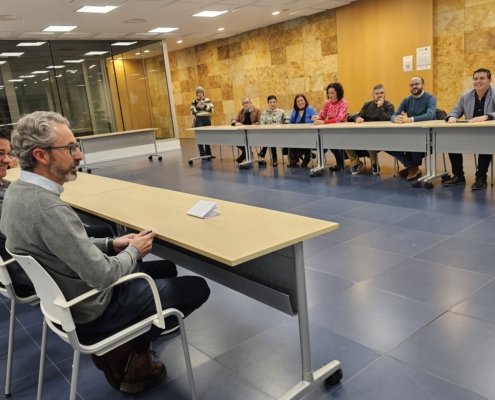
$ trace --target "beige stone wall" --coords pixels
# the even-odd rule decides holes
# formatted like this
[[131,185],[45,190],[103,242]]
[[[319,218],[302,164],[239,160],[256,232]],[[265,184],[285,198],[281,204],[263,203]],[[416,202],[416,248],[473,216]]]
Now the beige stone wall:
[[472,72],[479,68],[488,68],[495,74],[495,1],[491,0],[435,0],[434,37],[435,41],[434,50],[435,57],[434,68],[434,91],[437,97],[438,107],[449,112],[455,105],[462,93],[472,88]]
[[197,86],[204,86],[207,97],[212,99],[215,110],[212,117],[212,124],[217,125],[230,124],[230,121],[242,107],[241,100],[246,95],[250,97],[256,107],[267,109],[266,98],[273,93],[277,96],[279,109],[291,110],[296,93],[305,93],[310,104],[319,112],[325,100],[324,89],[329,82],[338,81],[337,28],[335,9],[262,28],[224,39],[214,41],[169,53],[170,70],[180,137],[194,137],[193,132],[184,130],[192,126],[193,120],[189,110],[190,104],[195,98],[195,90]]

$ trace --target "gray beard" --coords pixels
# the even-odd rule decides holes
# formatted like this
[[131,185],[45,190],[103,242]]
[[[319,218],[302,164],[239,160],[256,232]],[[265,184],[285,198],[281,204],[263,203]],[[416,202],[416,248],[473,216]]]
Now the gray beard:
[[[69,170],[65,170],[60,168],[57,168],[51,164],[50,163],[49,169],[50,173],[57,177],[60,181],[65,182],[63,183],[74,181],[77,179],[77,173],[72,173],[69,168]],[[72,164],[71,167],[73,166]]]

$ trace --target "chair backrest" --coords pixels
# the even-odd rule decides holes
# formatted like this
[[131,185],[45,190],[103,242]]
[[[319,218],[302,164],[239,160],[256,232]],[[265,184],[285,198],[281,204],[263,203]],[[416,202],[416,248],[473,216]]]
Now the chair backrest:
[[74,330],[75,326],[72,316],[69,309],[64,309],[54,304],[55,300],[66,301],[66,300],[59,287],[43,267],[31,256],[14,254],[7,249],[6,250],[12,255],[28,276],[33,283],[41,304],[41,309],[45,317],[54,323],[61,325],[66,332]]
[[[6,265],[0,265],[0,284],[4,286],[0,286],[0,294],[4,295],[6,297],[11,298],[11,297],[7,290],[5,286],[10,285],[12,282]],[[0,263],[4,262],[3,261],[2,257],[0,255]]]

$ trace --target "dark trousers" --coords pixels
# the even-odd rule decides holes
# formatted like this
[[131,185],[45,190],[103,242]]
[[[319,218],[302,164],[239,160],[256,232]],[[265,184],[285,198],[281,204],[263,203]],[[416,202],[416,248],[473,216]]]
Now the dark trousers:
[[[277,158],[277,148],[275,147],[271,147],[271,151],[272,157],[275,161]],[[263,147],[260,153],[261,154],[264,156],[266,154],[267,148],[268,147]]]
[[[16,261],[7,266],[8,271],[11,278],[14,290],[17,296],[22,297],[27,297],[36,294],[33,284],[28,276]],[[114,235],[112,231],[109,227],[101,226],[95,226],[93,227],[85,227],[88,237],[101,238],[113,237]],[[0,238],[0,255],[4,261],[8,260],[13,257],[5,250],[5,239]]]
[[[204,116],[198,116],[200,117],[196,117],[194,125],[194,127],[196,127],[211,126],[211,122],[210,117]],[[198,145],[200,154],[200,156],[211,155],[211,150],[210,145],[205,145],[204,148],[202,144]]]
[[391,151],[387,153],[393,156],[397,159],[403,164],[405,168],[407,168],[412,165],[416,165],[416,166],[420,165],[423,154],[424,153],[418,152],[410,152],[410,157],[408,157],[408,154],[404,152],[396,151]]
[[[476,180],[486,181],[488,169],[492,160],[492,155],[479,154],[478,158],[478,162],[476,174]],[[463,164],[463,155],[461,154],[449,153],[449,157],[452,165],[452,169],[453,175],[460,178],[464,177]]]
[[[333,154],[336,160],[337,166],[339,166],[342,168],[344,168],[344,159],[342,155],[342,151],[338,149],[330,149],[330,150]],[[324,153],[326,153],[328,150],[329,149],[324,149]]]
[[[150,287],[144,279],[135,279],[114,287],[110,303],[102,315],[87,324],[76,324],[76,331],[81,337],[91,341],[97,341],[157,313],[155,303]],[[132,272],[143,272],[151,276],[155,281],[163,309],[175,308],[182,312],[186,318],[209,298],[210,290],[204,278],[193,276],[177,277],[177,269],[173,262],[165,260],[138,263]],[[158,338],[163,331],[154,325],[149,331],[131,341],[138,352],[148,348],[150,343]],[[177,317],[167,317],[165,321],[167,330],[178,325]]]

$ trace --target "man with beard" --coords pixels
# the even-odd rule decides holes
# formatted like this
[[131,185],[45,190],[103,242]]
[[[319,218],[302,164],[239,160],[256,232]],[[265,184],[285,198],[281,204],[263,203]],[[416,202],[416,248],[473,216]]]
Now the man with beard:
[[[404,99],[396,111],[391,117],[391,121],[398,124],[417,122],[431,120],[435,120],[436,116],[436,97],[424,91],[424,78],[417,76],[410,80],[409,88],[412,95]],[[409,181],[415,179],[420,173],[419,166],[422,156],[422,152],[412,152],[408,154],[398,151],[388,152],[399,160],[403,164],[405,169],[399,172],[400,176],[405,178]]]
[[[451,124],[457,123],[459,118],[463,115],[468,119],[468,123],[477,123],[495,119],[495,88],[490,86],[491,80],[491,74],[490,70],[484,68],[480,68],[473,73],[473,89],[463,94],[454,109],[446,116],[446,121]],[[478,167],[476,173],[476,179],[474,183],[471,187],[472,190],[480,190],[487,187],[487,173],[492,158],[492,154],[480,154],[478,157]],[[449,156],[452,166],[453,178],[444,182],[443,185],[449,187],[466,184],[463,168],[463,158],[462,154],[451,154],[450,152]]]
[[[20,178],[11,184],[4,197],[0,230],[6,237],[6,247],[14,253],[31,255],[42,265],[57,284],[68,301],[95,288],[101,292],[70,308],[78,336],[98,340],[156,313],[153,296],[145,280],[132,280],[112,288],[108,287],[120,278],[133,272],[144,272],[154,278],[164,309],[175,307],[186,316],[202,305],[208,298],[210,292],[204,278],[190,276],[178,277],[175,264],[164,259],[157,263],[136,263],[151,251],[154,233],[146,231],[113,239],[105,238],[89,238],[77,214],[60,199],[64,183],[77,179],[77,169],[82,156],[67,120],[59,114],[51,112],[36,112],[24,116],[19,120],[12,135],[12,151],[19,159],[21,169]],[[150,344],[164,332],[154,325],[150,330],[102,356],[91,356],[98,369],[103,371],[108,382],[114,389],[134,393],[165,379],[166,371],[164,363],[152,362]],[[178,321],[174,317],[166,319],[167,330],[177,326]]]
[[[389,121],[394,111],[394,105],[385,99],[386,95],[385,89],[382,84],[379,84],[374,87],[372,92],[373,100],[365,103],[359,113],[355,116],[354,121],[356,123],[362,123],[366,121]],[[348,156],[351,164],[351,174],[358,174],[364,165],[360,160],[355,150],[345,150]],[[377,160],[377,151],[368,150],[372,166],[372,170],[373,174],[378,175],[379,173],[379,166]]]

